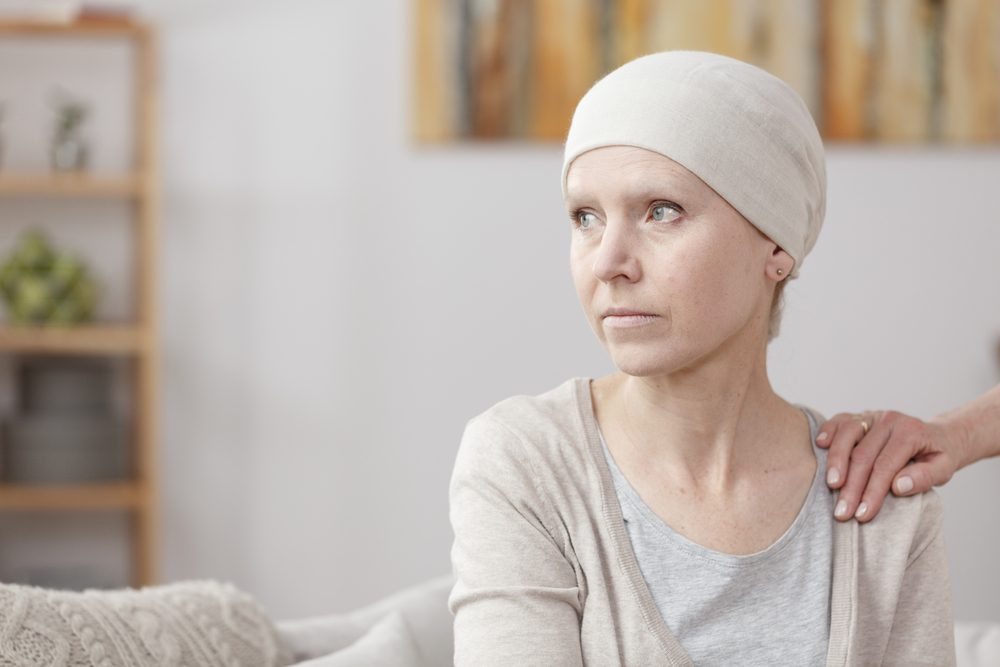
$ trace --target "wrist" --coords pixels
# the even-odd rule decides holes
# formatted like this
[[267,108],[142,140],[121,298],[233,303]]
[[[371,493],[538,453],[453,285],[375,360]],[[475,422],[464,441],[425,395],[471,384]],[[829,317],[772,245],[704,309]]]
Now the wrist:
[[971,437],[969,426],[961,414],[957,414],[953,411],[931,419],[930,423],[936,424],[942,429],[947,446],[948,452],[953,459],[956,471],[965,467],[981,458],[975,450],[975,444]]

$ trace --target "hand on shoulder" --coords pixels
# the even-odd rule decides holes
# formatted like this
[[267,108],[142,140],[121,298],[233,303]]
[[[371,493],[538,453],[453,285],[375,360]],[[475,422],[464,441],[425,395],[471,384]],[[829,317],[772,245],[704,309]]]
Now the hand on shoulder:
[[863,523],[877,516],[890,489],[897,496],[915,495],[947,482],[962,464],[961,441],[952,429],[935,421],[926,422],[914,417],[891,410],[858,414],[839,413],[822,425],[817,438],[817,446],[829,448],[827,467],[827,482],[831,488],[840,490],[836,519],[844,521],[854,518]]

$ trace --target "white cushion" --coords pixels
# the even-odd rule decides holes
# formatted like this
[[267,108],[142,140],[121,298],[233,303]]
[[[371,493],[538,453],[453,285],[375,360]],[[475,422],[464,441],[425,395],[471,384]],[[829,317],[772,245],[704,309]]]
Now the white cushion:
[[1000,623],[980,622],[955,622],[956,663],[958,667],[995,667],[1000,665]]
[[335,651],[324,656],[297,663],[297,667],[416,667],[422,664],[415,645],[402,615],[398,612],[393,612],[378,621],[361,637],[348,647]]
[[[402,659],[411,656],[412,662],[383,662],[378,664],[400,664],[409,667],[434,667],[453,664],[453,618],[447,606],[447,599],[454,582],[452,574],[446,574],[404,589],[360,609],[347,613],[297,620],[278,622],[278,631],[285,645],[290,647],[296,659],[306,665],[315,664],[332,665],[348,663],[310,662],[320,658],[330,660],[340,651],[350,651],[357,645],[368,647],[377,644],[396,647],[399,653],[393,655],[387,654],[387,659]],[[401,624],[407,630],[408,648],[400,648],[402,641],[397,627]],[[399,619],[387,620],[395,615]]]

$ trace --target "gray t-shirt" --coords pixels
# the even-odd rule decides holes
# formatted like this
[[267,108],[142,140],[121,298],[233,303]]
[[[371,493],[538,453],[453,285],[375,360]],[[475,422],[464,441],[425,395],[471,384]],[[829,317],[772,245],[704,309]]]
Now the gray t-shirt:
[[[834,495],[825,485],[826,450],[814,446],[818,464],[811,488],[795,520],[778,540],[757,554],[732,555],[705,548],[674,531],[648,507],[619,470],[601,434],[601,439],[630,539],[640,570],[666,623],[696,665],[825,665],[830,625]],[[803,409],[809,419],[812,443],[816,437],[819,425],[810,410]]]

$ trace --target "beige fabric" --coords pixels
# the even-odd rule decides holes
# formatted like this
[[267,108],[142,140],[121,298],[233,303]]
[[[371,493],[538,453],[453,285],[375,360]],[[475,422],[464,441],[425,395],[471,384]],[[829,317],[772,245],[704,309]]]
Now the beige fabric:
[[826,169],[822,139],[804,102],[785,82],[755,66],[722,55],[696,51],[667,51],[640,57],[611,72],[592,86],[578,104],[566,139],[561,186],[566,197],[567,175],[572,161],[586,151],[609,145],[630,145],[657,152],[683,165],[717,192],[754,225],[796,260],[791,276],[797,275],[803,260],[816,242],[826,211]]
[[68,592],[25,586],[0,584],[0,667],[167,667],[196,666],[203,667],[282,666],[291,663],[290,655],[279,643],[276,629],[250,597],[227,584],[207,581],[181,583],[135,590]]
[[[449,598],[449,608],[455,616],[455,665],[481,667],[691,665],[687,655],[661,618],[636,562],[601,446],[587,378],[574,378],[539,396],[518,396],[507,399],[467,422],[450,483],[450,516],[455,537],[451,553],[456,582]],[[906,499],[888,498],[876,520],[864,526],[837,523],[834,532],[834,557],[828,666],[911,665],[953,666],[955,659],[949,582],[941,531],[942,507],[938,496],[931,493]]]

